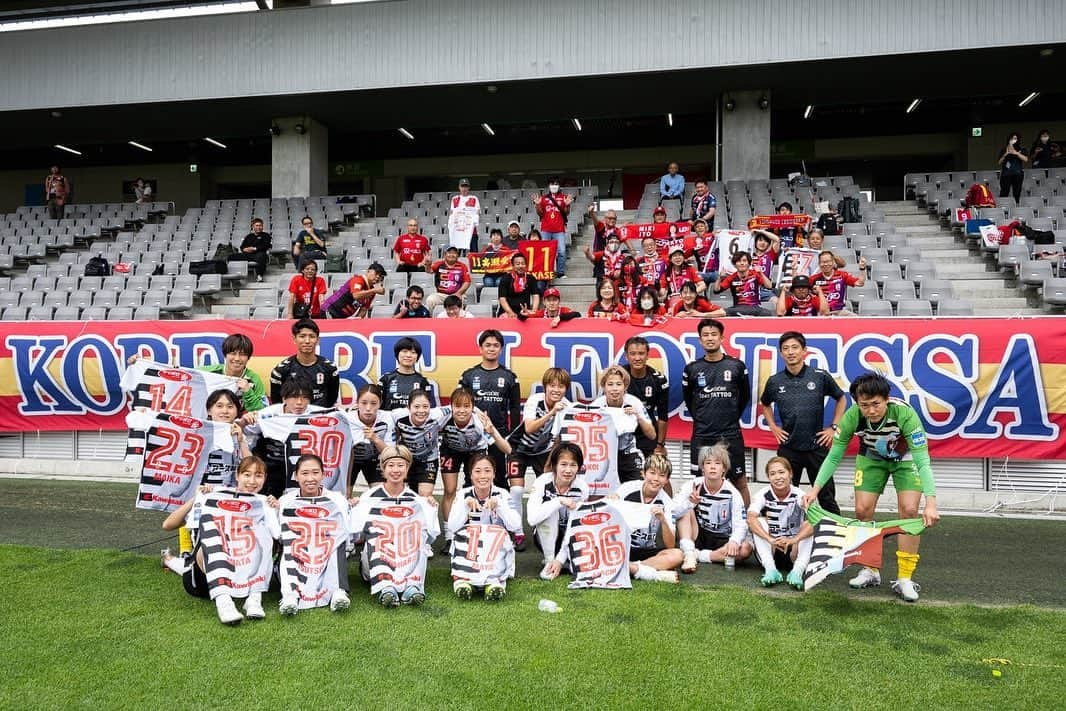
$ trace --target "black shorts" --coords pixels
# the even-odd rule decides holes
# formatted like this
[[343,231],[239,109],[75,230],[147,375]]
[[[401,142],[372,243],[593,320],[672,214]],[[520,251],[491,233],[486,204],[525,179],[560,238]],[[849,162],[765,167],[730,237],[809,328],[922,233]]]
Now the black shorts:
[[644,460],[642,454],[639,450],[631,453],[623,453],[618,455],[618,473],[620,483],[642,479],[642,469]]
[[190,556],[187,560],[191,567],[182,575],[182,581],[185,591],[191,596],[202,598],[209,598],[209,588],[205,573],[196,563],[197,553],[202,549],[197,545]]
[[478,450],[466,452],[455,451],[442,446],[440,449],[440,473],[457,475],[463,472],[469,480],[470,468],[469,463],[474,455],[487,453],[487,450]]
[[361,461],[352,461],[349,479],[349,483],[354,487],[356,483],[358,475],[362,474],[368,487],[384,481],[383,475],[380,469],[380,465],[377,459]]
[[517,453],[513,453],[507,457],[506,464],[506,479],[524,479],[530,467],[534,469],[534,476],[540,476],[545,470],[547,464],[548,452],[542,454],[532,455]]
[[413,487],[424,483],[435,486],[440,462],[436,459],[428,461],[421,461],[417,460],[413,462],[408,473],[407,482]]
[[695,547],[700,550],[716,550],[726,545],[729,541],[729,536],[714,534],[701,529],[698,534],[695,543]]
[[629,558],[630,562],[638,562],[646,560],[657,555],[667,549],[663,547],[640,548],[638,547],[630,547],[630,551]]
[[261,492],[264,495],[279,498],[290,485],[288,473],[284,462],[278,462],[266,460],[266,478],[264,486]]
[[732,484],[746,478],[746,451],[742,436],[734,439],[693,439],[690,446],[690,473],[694,476],[702,476],[699,466],[699,457],[700,451],[703,447],[716,445],[719,441],[725,442],[728,446],[731,469],[726,476]]

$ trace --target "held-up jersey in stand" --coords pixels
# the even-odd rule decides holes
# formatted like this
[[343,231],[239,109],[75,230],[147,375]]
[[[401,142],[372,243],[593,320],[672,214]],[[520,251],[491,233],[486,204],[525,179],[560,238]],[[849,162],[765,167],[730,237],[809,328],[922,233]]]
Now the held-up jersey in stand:
[[[748,527],[742,497],[728,480],[724,480],[721,487],[714,493],[708,492],[703,476],[685,482],[675,495],[673,503],[675,516],[679,517],[690,510],[695,510],[695,516],[700,529],[714,535],[728,537],[730,541],[741,544],[748,535]],[[699,487],[699,502],[694,506],[689,497],[694,487]]]
[[722,230],[717,233],[717,238],[713,249],[718,266],[718,274],[730,274],[736,271],[736,267],[732,264],[732,255],[739,251],[744,251],[751,255],[754,245],[753,235],[750,231],[742,230]]
[[232,489],[225,488],[197,494],[197,499],[185,523],[193,532],[194,540],[201,546],[204,557],[205,571],[211,599],[224,595],[244,599],[250,592],[265,592],[270,584],[273,566],[273,541],[281,537],[280,523],[276,512],[262,495],[238,492]]
[[350,535],[349,502],[341,495],[324,489],[319,496],[301,497],[298,490],[288,492],[279,499],[282,552],[279,564],[281,591],[283,597],[293,594],[297,595],[299,609],[307,609],[329,605],[333,593],[338,589],[348,590],[347,557],[347,545]]
[[481,214],[479,199],[475,195],[469,194],[465,196],[456,193],[450,200],[450,211],[448,223],[449,233],[449,246],[455,247],[462,250],[466,250],[470,248],[472,234],[477,228]]
[[315,454],[323,460],[323,473],[322,486],[329,491],[345,493],[351,453],[353,443],[362,442],[365,436],[363,428],[350,428],[348,417],[337,411],[324,411],[301,414],[270,413],[268,408],[261,411],[257,424],[248,429],[253,430],[258,429],[264,438],[283,443],[287,475],[291,485],[296,469],[296,461],[304,454]]
[[804,494],[802,490],[795,486],[791,486],[784,499],[778,499],[770,486],[766,486],[752,496],[748,512],[753,513],[758,517],[766,517],[768,533],[773,538],[796,536],[805,518],[801,504]]
[[[672,501],[662,489],[648,502],[644,501],[642,492],[643,482],[636,480],[622,483],[616,493],[621,501],[648,507],[655,505],[662,506],[671,530],[674,530],[674,514]],[[638,528],[634,526],[631,534],[630,547],[640,549],[656,549],[661,523],[660,518],[649,515],[649,521],[646,527]]]
[[215,450],[232,454],[234,443],[229,424],[202,419],[146,410],[139,410],[127,414],[126,422],[129,429],[125,461],[126,472],[139,473],[139,486],[136,507],[151,510],[173,511],[194,496],[196,486],[201,483],[208,463],[208,454]]
[[619,485],[617,461],[619,444],[614,417],[607,409],[581,404],[574,404],[555,417],[552,433],[563,442],[574,442],[581,448],[584,456],[584,477],[591,497],[604,496],[613,492]]
[[591,588],[618,589],[628,589],[632,587],[629,572],[629,553],[631,530],[621,512],[609,502],[598,501],[581,503],[571,514],[562,546],[555,560],[564,566],[568,563],[574,575],[574,581],[567,586],[572,589]]
[[224,388],[237,394],[237,378],[202,371],[170,366],[142,358],[129,365],[120,381],[120,389],[132,395],[131,409],[142,408],[158,412],[201,418],[206,417],[206,400],[213,391]]
[[371,584],[370,594],[375,596],[390,588],[401,592],[411,587],[424,592],[427,561],[426,546],[434,541],[440,532],[436,508],[407,487],[397,496],[390,496],[383,485],[377,485],[364,494],[352,514],[352,528],[356,538],[364,541],[362,556],[362,574]]

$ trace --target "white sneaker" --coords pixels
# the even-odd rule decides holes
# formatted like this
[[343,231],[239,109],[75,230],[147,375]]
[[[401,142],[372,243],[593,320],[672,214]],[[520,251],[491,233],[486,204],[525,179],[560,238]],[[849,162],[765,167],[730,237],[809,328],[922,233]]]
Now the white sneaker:
[[262,606],[262,592],[251,592],[246,600],[244,607],[244,614],[249,619],[261,619],[265,618],[265,612]]
[[282,598],[279,604],[279,614],[286,616],[291,616],[296,614],[298,609],[298,597],[294,596],[286,596]]
[[863,567],[859,574],[849,581],[850,588],[858,589],[877,586],[881,585],[881,580],[879,572],[866,567]]
[[656,571],[655,576],[655,580],[660,582],[675,583],[679,583],[680,580],[677,571],[673,570],[667,570],[663,571]]
[[219,597],[215,600],[217,612],[220,620],[223,624],[232,625],[238,624],[245,618],[238,610],[234,602],[230,596],[225,595]]
[[900,578],[891,582],[891,588],[894,593],[906,602],[915,602],[919,600],[920,585],[916,584],[909,578]]
[[423,544],[423,551],[427,559],[434,557],[434,552],[431,545],[427,543]]
[[684,552],[683,562],[681,568],[681,572],[686,573],[693,573],[697,569],[698,563],[698,559],[696,550]]
[[336,612],[346,611],[350,606],[350,601],[349,597],[345,591],[341,589],[336,589],[331,598],[330,607],[331,611]]
[[554,580],[557,576],[551,569],[551,563],[549,562],[544,565],[539,575],[540,579],[548,581]]

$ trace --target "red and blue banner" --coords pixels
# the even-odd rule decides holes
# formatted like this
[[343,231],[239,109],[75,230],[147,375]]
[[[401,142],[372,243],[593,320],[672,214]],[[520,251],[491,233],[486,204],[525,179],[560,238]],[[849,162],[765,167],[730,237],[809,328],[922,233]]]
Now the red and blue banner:
[[[893,383],[893,393],[916,408],[926,427],[934,456],[983,458],[1012,456],[1029,459],[1066,459],[1066,318],[1039,317],[1028,319],[726,319],[725,351],[746,362],[752,381],[752,404],[742,418],[747,446],[773,448],[773,439],[759,414],[758,397],[768,377],[783,367],[777,353],[777,337],[788,329],[806,334],[811,364],[829,371],[846,391],[851,378],[870,368],[884,372]],[[123,430],[127,403],[118,383],[130,354],[187,367],[221,362],[221,341],[232,332],[250,336],[256,349],[249,366],[266,381],[274,364],[295,351],[288,321],[195,321],[109,322],[0,322],[0,431]],[[523,396],[528,396],[547,367],[562,367],[572,374],[572,397],[587,401],[598,395],[595,384],[605,367],[621,360],[626,339],[641,334],[652,344],[651,365],[666,374],[670,383],[670,439],[689,439],[692,424],[683,403],[680,382],[684,364],[702,356],[693,319],[672,319],[653,330],[601,320],[577,319],[552,328],[542,318],[521,322],[511,319],[415,320],[323,320],[320,352],[339,366],[344,403],[351,403],[355,389],[394,368],[393,344],[405,335],[418,339],[423,347],[422,371],[440,393],[451,392],[463,370],[479,362],[476,338],[484,328],[501,329],[506,341],[503,359],[520,377]]]

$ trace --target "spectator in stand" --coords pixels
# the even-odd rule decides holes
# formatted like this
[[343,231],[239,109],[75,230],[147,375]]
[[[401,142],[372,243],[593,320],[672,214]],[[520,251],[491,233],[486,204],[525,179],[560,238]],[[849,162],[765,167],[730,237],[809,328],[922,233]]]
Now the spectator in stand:
[[[503,255],[514,250],[510,249],[505,246],[503,235],[501,231],[497,228],[493,228],[490,232],[490,241],[484,252],[486,254],[499,254]],[[497,287],[501,278],[499,274],[485,274],[483,278],[483,286],[488,287]],[[517,225],[517,223],[511,223]]]
[[597,283],[597,300],[590,305],[587,311],[587,317],[616,320],[624,320],[628,318],[628,312],[619,300],[618,293],[612,280],[602,277]]
[[[594,223],[594,237],[591,249],[592,252],[603,252],[606,248],[609,237],[613,235],[617,237],[620,245],[623,245],[630,249],[624,238],[622,229],[617,225],[617,213],[613,210],[607,210],[602,221],[598,220],[595,205],[589,205],[588,214]],[[603,264],[595,264],[593,275],[597,279],[603,275]]]
[[653,237],[648,236],[643,238],[641,242],[641,253],[636,262],[644,284],[659,284],[666,269],[666,263],[659,254],[656,243]]
[[737,251],[732,258],[732,262],[736,269],[733,273],[721,276],[714,289],[714,293],[719,293],[727,289],[731,290],[734,302],[733,306],[726,309],[726,313],[731,316],[772,316],[771,312],[761,307],[761,297],[760,286],[770,289],[772,284],[767,276],[761,272],[752,268],[751,255],[745,251]]
[[393,318],[403,319],[416,318],[431,318],[431,312],[423,302],[424,296],[424,290],[419,285],[411,285],[406,291],[406,298],[399,303],[395,308]]
[[632,311],[635,307],[637,294],[643,286],[652,286],[651,282],[646,281],[635,259],[630,255],[626,255],[623,260],[621,277],[617,280],[616,285],[619,300],[627,311]]
[[1046,129],[1041,129],[1038,135],[1038,138],[1031,147],[1029,154],[1031,162],[1031,167],[1035,169],[1042,169],[1051,167],[1052,151],[1052,144],[1050,140],[1050,132]]
[[[752,259],[753,267],[769,277],[772,273],[780,253],[780,240],[777,235],[769,231],[756,229],[752,231],[754,235]],[[765,301],[773,297],[774,290],[760,287],[760,300]]]
[[710,283],[717,279],[717,266],[715,262],[716,257],[713,249],[716,239],[715,235],[709,229],[709,223],[702,219],[698,219],[693,222],[693,232],[686,242],[693,261],[705,282]]
[[530,197],[536,208],[537,214],[541,217],[540,232],[543,239],[557,241],[557,255],[555,269],[555,279],[566,279],[566,255],[568,243],[568,234],[566,230],[567,219],[573,200],[573,196],[561,193],[558,179],[553,177],[549,180],[548,193],[544,194],[531,193]]
[[237,253],[229,255],[228,261],[242,261],[254,263],[257,281],[262,282],[267,268],[269,253],[272,243],[270,233],[264,232],[264,221],[260,218],[256,217],[251,220],[251,232],[244,237]]
[[[780,244],[778,250],[804,246],[804,242],[802,230],[794,227],[788,227],[777,230]],[[778,215],[789,215],[793,214],[793,205],[786,201],[779,204],[776,209]]]
[[462,299],[453,295],[445,298],[443,303],[444,309],[436,318],[460,319],[473,318],[474,315],[464,309]]
[[705,286],[701,279],[695,282],[691,281],[684,283],[680,292],[680,298],[675,302],[670,310],[670,314],[676,317],[689,318],[718,317],[727,315],[724,309],[710,303],[707,299],[699,295],[699,286]]
[[396,272],[424,272],[429,264],[431,248],[428,239],[420,233],[418,222],[414,219],[407,219],[407,233],[399,235],[392,250],[396,258],[397,264]]
[[433,263],[429,269],[434,276],[436,292],[426,299],[426,307],[431,311],[444,302],[447,296],[454,295],[463,300],[471,285],[471,277],[467,265],[459,260],[459,249],[450,245],[445,251],[444,258]]
[[547,320],[551,328],[557,327],[559,323],[580,317],[580,313],[569,308],[561,306],[561,298],[559,290],[554,287],[549,287],[543,292],[541,308],[535,311],[526,310],[519,313],[518,318],[523,321],[529,318],[542,318]]
[[518,241],[526,239],[525,235],[521,234],[521,226],[518,221],[512,220],[507,224],[507,233],[502,238],[502,245],[504,249],[515,251],[519,248]]
[[[481,211],[480,203],[478,197],[470,194],[470,181],[466,178],[460,178],[458,185],[458,194],[451,197],[450,203],[452,211],[462,208],[476,214],[480,217]],[[478,251],[478,235],[477,222],[474,223],[469,245],[469,251],[475,252]]]
[[301,264],[303,257],[314,259],[324,259],[326,254],[326,241],[325,236],[317,231],[310,216],[306,215],[301,220],[303,230],[297,233],[292,246],[292,257],[295,266]]
[[685,284],[694,284],[700,294],[706,289],[706,285],[700,277],[695,268],[686,262],[684,248],[676,247],[669,256],[669,262],[659,284],[660,292],[660,299],[665,303],[668,310],[672,308],[674,304],[680,301],[682,288]]
[[1006,197],[1012,193],[1016,203],[1020,200],[1022,186],[1024,174],[1024,164],[1029,160],[1022,143],[1020,133],[1012,132],[1009,136],[998,163],[1001,167],[1000,178],[1000,197]]
[[828,304],[817,288],[812,289],[810,278],[803,274],[797,274],[792,279],[788,292],[782,295],[776,306],[777,316],[829,316]]
[[53,165],[44,181],[44,188],[47,204],[49,219],[59,220],[64,218],[66,202],[70,193],[70,184],[68,180],[62,173],[59,165]]
[[381,264],[374,262],[368,268],[364,275],[353,275],[342,288],[329,297],[324,305],[324,309],[330,318],[340,319],[353,318],[365,318],[371,315],[373,300],[377,295],[384,295],[385,291],[383,281],[387,272]]
[[811,280],[811,284],[819,290],[827,304],[830,315],[850,316],[854,315],[847,306],[846,291],[848,286],[855,286],[862,287],[865,283],[865,273],[866,263],[864,258],[860,259],[858,264],[860,271],[859,277],[838,269],[839,258],[830,251],[826,250],[819,253],[819,271]]
[[700,180],[695,183],[695,191],[691,201],[691,214],[689,220],[694,223],[697,220],[704,220],[709,224],[713,224],[717,203],[716,198],[709,190],[707,182],[703,180]]
[[300,265],[300,272],[293,276],[288,287],[289,294],[286,312],[287,318],[292,319],[319,318],[323,317],[321,298],[326,293],[327,287],[325,279],[317,275],[317,264],[313,258],[306,258]]
[[152,185],[139,176],[133,183],[133,191],[136,204],[142,204],[152,201],[153,195]]
[[[524,239],[531,241],[539,241],[542,239],[541,232],[536,229],[531,229]],[[542,293],[548,286],[548,282],[544,280],[537,280],[536,284],[537,284],[538,293]],[[529,265],[527,261],[527,270]],[[557,274],[555,278],[559,278]]]
[[[825,232],[820,228],[812,228],[807,238],[807,248],[812,250],[823,251]],[[846,263],[844,259],[839,256],[834,254],[834,258],[837,268],[843,268]],[[861,268],[865,270],[865,259],[860,259]],[[818,268],[815,268],[814,273],[807,275],[813,278],[818,272]]]
[[516,318],[524,310],[535,311],[539,308],[540,298],[535,279],[526,272],[526,257],[519,252],[511,256],[512,270],[501,277],[499,288],[499,316]]
[[[678,200],[679,216],[683,213],[683,205],[685,189],[685,179],[679,172],[679,166],[675,161],[668,164],[667,173],[662,176],[660,180],[660,197],[657,205],[661,206],[664,200]],[[665,218],[665,209],[663,213]]]
[[666,322],[666,310],[659,302],[658,292],[656,288],[649,286],[645,286],[640,289],[637,295],[636,306],[630,313],[629,322],[633,325],[648,327]]
[[607,237],[604,249],[600,251],[593,251],[586,245],[584,252],[585,256],[594,266],[593,276],[598,279],[604,277],[614,280],[618,279],[621,274],[622,263],[625,256],[621,249],[621,244],[618,234],[613,232]]
[[667,212],[665,208],[660,205],[653,210],[652,223],[655,224],[662,224],[667,222]]

